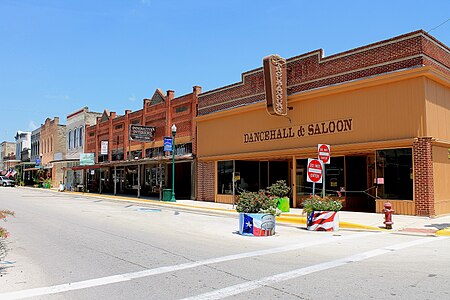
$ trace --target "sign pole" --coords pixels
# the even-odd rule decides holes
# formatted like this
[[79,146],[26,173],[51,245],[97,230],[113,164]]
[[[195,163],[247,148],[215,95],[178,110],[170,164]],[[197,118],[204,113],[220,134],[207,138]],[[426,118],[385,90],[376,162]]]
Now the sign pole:
[[315,195],[315,182],[313,182],[313,199]]
[[326,191],[325,188],[326,184],[325,175],[325,170],[326,166],[327,165],[323,164],[323,176],[322,174],[323,180],[322,196],[322,198],[325,198]]

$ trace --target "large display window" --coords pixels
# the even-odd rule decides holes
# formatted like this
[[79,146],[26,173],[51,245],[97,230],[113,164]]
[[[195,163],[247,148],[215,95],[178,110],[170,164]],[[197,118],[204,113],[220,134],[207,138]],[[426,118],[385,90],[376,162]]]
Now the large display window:
[[376,152],[376,159],[377,163],[376,168],[378,188],[377,187],[378,197],[383,199],[402,200],[413,200],[413,168],[412,149],[405,148],[403,149],[392,149],[380,150]]

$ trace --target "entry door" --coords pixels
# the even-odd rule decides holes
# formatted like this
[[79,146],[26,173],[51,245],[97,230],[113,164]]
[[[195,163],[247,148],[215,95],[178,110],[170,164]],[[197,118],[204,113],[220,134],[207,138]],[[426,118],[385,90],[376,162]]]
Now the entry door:
[[375,210],[374,200],[366,194],[367,188],[368,174],[367,165],[367,156],[345,156],[346,172],[346,209],[352,211],[371,212]]

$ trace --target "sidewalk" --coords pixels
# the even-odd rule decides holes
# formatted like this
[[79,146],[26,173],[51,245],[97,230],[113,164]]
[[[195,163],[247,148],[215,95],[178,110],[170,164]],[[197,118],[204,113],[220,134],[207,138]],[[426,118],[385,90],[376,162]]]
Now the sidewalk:
[[[408,234],[450,236],[450,215],[441,216],[435,218],[415,216],[399,215],[394,214],[392,218],[394,223],[391,231]],[[237,215],[237,213],[231,204],[218,203],[192,200],[178,200],[175,202],[166,202],[151,198],[143,197],[138,199],[136,196],[100,194],[88,193],[83,193],[84,196],[141,203],[148,203],[148,204],[183,208],[183,209],[207,211],[222,214],[226,214]],[[386,230],[383,223],[384,219],[384,215],[379,213],[367,213],[344,211],[339,211],[340,229],[373,230]],[[296,208],[291,208],[289,213],[283,213],[276,219],[278,223],[283,224],[306,226],[306,215],[304,215],[302,209]],[[63,192],[66,194],[83,194],[78,192]]]

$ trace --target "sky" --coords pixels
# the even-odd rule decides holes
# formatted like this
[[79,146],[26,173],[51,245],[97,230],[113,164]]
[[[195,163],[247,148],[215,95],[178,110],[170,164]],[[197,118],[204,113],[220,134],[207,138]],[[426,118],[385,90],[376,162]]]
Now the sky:
[[17,131],[32,131],[44,123],[46,118],[60,117],[60,123],[65,124],[67,115],[85,106],[92,111],[102,112],[106,109],[122,115],[126,109],[141,110],[143,99],[151,97],[158,87],[163,91],[174,90],[176,97],[190,93],[195,85],[201,86],[204,92],[241,81],[242,73],[262,66],[262,57],[276,53],[287,58],[322,48],[327,56],[414,31],[421,28],[450,47],[450,0],[385,0],[369,1],[253,0],[20,0],[0,0],[0,141],[13,141]]

